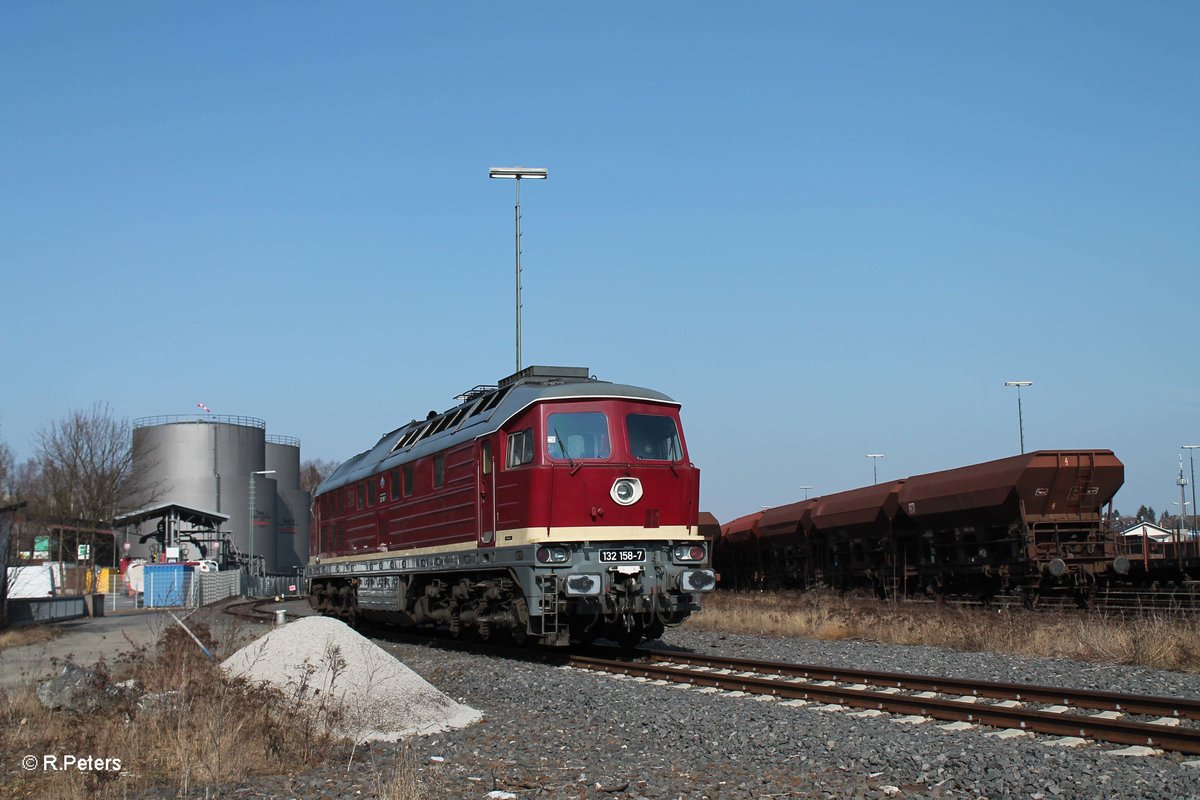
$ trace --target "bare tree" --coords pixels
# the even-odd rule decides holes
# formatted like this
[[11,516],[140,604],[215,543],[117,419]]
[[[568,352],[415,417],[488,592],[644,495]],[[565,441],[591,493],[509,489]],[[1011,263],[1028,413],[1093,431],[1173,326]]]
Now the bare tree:
[[13,481],[16,473],[13,452],[6,442],[0,440],[0,502],[14,494]]
[[[40,495],[34,504],[45,517],[71,522],[88,546],[86,564],[90,575],[96,555],[96,529],[128,508],[129,504],[155,496],[155,490],[149,480],[150,465],[144,453],[136,452],[129,421],[115,418],[107,404],[96,403],[88,411],[77,410],[43,427],[37,435],[35,449],[37,465],[40,470]],[[63,538],[59,535],[59,561],[63,559]]]
[[316,489],[324,479],[328,477],[339,466],[336,462],[320,459],[310,459],[303,462],[300,469],[300,488],[314,494]]
[[12,526],[12,517],[19,508],[18,504],[11,500],[11,477],[14,471],[14,461],[12,452],[5,441],[0,440],[0,630],[7,626],[6,600],[7,596],[7,569],[9,560]]

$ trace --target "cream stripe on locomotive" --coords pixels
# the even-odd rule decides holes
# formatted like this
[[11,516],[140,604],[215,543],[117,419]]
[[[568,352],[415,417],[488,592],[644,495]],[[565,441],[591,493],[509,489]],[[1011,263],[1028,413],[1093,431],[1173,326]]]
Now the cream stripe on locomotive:
[[695,526],[669,525],[655,528],[647,528],[639,526],[611,526],[547,527],[533,527],[499,531],[497,546],[509,546],[555,542],[589,542],[598,544],[606,541],[671,540],[704,540]]
[[[694,526],[679,525],[654,528],[623,526],[594,526],[547,528],[538,527],[508,530],[501,530],[499,546],[506,547],[553,542],[588,542],[599,544],[608,541],[704,541]],[[355,555],[324,557],[320,558],[320,564],[332,564],[472,551],[487,552],[491,548],[478,548],[474,541],[453,544],[398,550],[373,550]]]
[[337,556],[321,557],[315,566],[330,564],[401,558],[416,556],[435,555],[458,552],[473,551],[478,549],[475,541],[469,541],[460,543],[399,550],[372,550],[359,554],[347,556]]

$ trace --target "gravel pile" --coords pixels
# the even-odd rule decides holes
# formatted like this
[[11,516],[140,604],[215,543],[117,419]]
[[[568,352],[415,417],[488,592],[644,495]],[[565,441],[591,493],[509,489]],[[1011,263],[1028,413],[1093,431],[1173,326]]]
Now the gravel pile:
[[275,629],[234,653],[221,665],[228,673],[277,686],[290,696],[299,694],[307,702],[336,710],[337,731],[355,741],[394,741],[413,734],[427,734],[472,724],[480,719],[480,712],[455,702],[383,650],[339,620],[312,616]]
[[[925,798],[1200,798],[1200,768],[1173,754],[1144,758],[1108,755],[1111,746],[1057,747],[1047,735],[1006,740],[987,736],[987,727],[952,733],[934,723],[903,725],[890,716],[871,717],[651,684],[542,665],[447,652],[377,639],[384,648],[443,691],[484,711],[481,723],[396,744],[373,744],[353,767],[221,788],[223,797],[368,797],[381,795],[389,766],[404,758],[416,764],[425,798],[480,798],[498,790],[523,798]],[[664,644],[694,651],[797,662],[1121,690],[1200,697],[1200,677],[1080,663],[848,642],[821,642],[677,631],[668,631]]]

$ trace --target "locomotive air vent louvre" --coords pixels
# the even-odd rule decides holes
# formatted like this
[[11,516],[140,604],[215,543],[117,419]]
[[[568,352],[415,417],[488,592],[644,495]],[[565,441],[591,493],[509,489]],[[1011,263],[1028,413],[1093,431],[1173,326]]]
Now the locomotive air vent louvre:
[[510,390],[512,386],[506,386],[493,394],[481,403],[478,409],[475,413],[478,414],[494,409],[507,394]]

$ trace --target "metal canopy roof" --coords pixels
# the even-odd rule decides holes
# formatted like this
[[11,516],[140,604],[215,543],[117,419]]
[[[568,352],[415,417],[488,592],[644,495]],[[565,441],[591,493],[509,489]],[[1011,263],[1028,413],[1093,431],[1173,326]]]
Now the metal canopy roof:
[[113,520],[113,527],[138,524],[152,519],[163,518],[173,514],[182,521],[190,524],[207,526],[214,529],[219,527],[220,523],[226,522],[230,519],[229,515],[206,510],[192,508],[175,503],[162,503],[122,515]]

